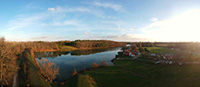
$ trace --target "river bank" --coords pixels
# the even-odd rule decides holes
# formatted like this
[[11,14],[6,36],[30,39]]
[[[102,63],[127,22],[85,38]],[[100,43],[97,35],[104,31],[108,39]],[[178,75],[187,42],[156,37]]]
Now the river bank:
[[[109,48],[111,49],[106,49],[100,50],[102,49],[96,50],[85,50],[83,53],[78,51],[72,52],[72,57],[68,57],[71,55],[67,55],[59,56],[63,54],[56,54],[55,52],[55,55],[58,55],[59,58],[52,58],[57,61],[57,59],[64,59],[64,60],[60,60],[61,61],[69,62],[71,64],[71,63],[70,62],[74,62],[72,64],[73,67],[62,65],[56,64],[60,66],[61,66],[60,69],[61,70],[60,72],[61,76],[57,76],[60,77],[67,77],[62,75],[66,75],[66,74],[70,75],[71,78],[72,74],[68,73],[67,72],[70,72],[74,70],[74,68],[75,67],[76,67],[78,73],[91,70],[92,63],[96,62],[97,63],[100,65],[100,64],[103,60],[108,61],[110,62],[111,59],[114,58],[115,53],[117,53],[120,48]],[[36,82],[39,84],[33,84],[31,84],[35,86],[36,85],[43,84],[47,86],[49,81],[46,82],[46,79],[41,75],[40,67],[37,63],[38,59],[35,59],[36,56],[33,56],[34,54],[36,52],[27,52],[27,51],[22,53],[20,58],[18,59],[22,60],[22,63],[20,65],[19,75],[20,79],[19,82],[20,80],[19,86],[24,86],[32,80],[34,80],[34,83],[35,83],[35,79],[42,82]],[[62,86],[67,84],[69,80],[66,79],[66,81],[59,82],[55,81],[52,84],[51,82],[51,86]],[[88,79],[88,78],[90,79],[92,77],[85,75],[87,76],[83,76],[80,78],[84,78],[84,77]],[[30,77],[30,74],[34,74],[32,73],[37,73],[37,76],[34,75],[34,77]],[[69,70],[71,71],[69,71],[65,72],[65,71],[63,73],[63,70]],[[62,64],[69,64],[67,63],[59,63]],[[46,52],[51,54],[53,52]],[[31,63],[27,63],[27,61],[29,62],[33,62]],[[80,64],[86,64],[85,66]],[[105,57],[102,57],[103,54]],[[82,60],[85,59],[86,59],[86,61]],[[34,72],[32,71],[29,70],[34,70]],[[97,60],[99,61],[100,62],[95,61]],[[45,81],[46,83],[45,83],[42,81]],[[65,60],[66,59],[68,59],[70,60]],[[72,60],[74,60],[75,61],[70,61]],[[82,62],[83,63],[78,63],[80,62]],[[44,54],[46,53],[45,51]],[[80,56],[75,56],[78,55]],[[50,57],[45,57],[48,58]],[[101,60],[98,59],[103,59]],[[28,54],[28,58],[27,56]],[[29,55],[33,55],[31,56]],[[105,56],[106,54],[107,56]],[[96,60],[94,60],[95,58]],[[75,63],[76,61],[77,63]],[[94,51],[96,52],[93,52]],[[90,54],[91,53],[93,54]],[[77,65],[75,66],[74,65]],[[34,67],[36,68],[33,68]]]
[[34,57],[33,51],[30,49],[25,49],[25,50],[21,55],[19,60],[22,62],[19,64],[20,68],[18,72],[18,77],[19,75],[18,81],[19,87],[24,86],[38,87],[38,86],[42,87],[40,86],[45,87],[50,87],[52,86],[50,85],[54,83],[51,83],[48,81],[47,82],[45,78],[42,74],[41,68],[37,62],[36,61]]
[[[60,49],[55,50],[57,49],[33,49],[34,52],[50,52],[63,51],[72,51],[83,50],[87,50],[100,49],[105,49],[110,48],[110,47],[106,47],[96,48],[78,48],[70,46],[67,46],[63,47]],[[117,48],[115,47],[111,47],[112,48]]]

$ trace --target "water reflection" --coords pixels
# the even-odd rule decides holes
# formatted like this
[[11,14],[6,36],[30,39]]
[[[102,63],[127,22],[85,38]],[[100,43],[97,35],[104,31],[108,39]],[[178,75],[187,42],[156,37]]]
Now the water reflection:
[[85,69],[91,68],[92,64],[93,63],[95,62],[100,65],[102,61],[105,61],[106,63],[106,65],[113,65],[113,63],[111,61],[115,56],[120,49],[121,48],[112,48],[110,49],[104,49],[82,50],[70,52],[49,52],[35,53],[36,58],[37,56],[37,61],[38,61],[42,58],[46,58],[50,61],[56,63],[60,68],[60,74],[61,75],[57,76],[56,81],[62,82],[63,81],[72,76],[72,74],[75,67],[78,70],[76,71],[81,71]]
[[34,54],[35,58],[37,58],[41,59],[43,57],[49,57],[54,58],[58,56],[65,55],[67,55],[71,52],[64,52],[59,51],[55,52],[35,52]]
[[88,55],[97,53],[102,52],[115,50],[120,48],[106,48],[104,49],[97,49],[83,50],[79,50],[71,52],[71,55],[79,56],[84,55]]
[[37,58],[41,59],[43,57],[49,57],[54,58],[58,56],[64,55],[68,55],[69,54],[73,56],[75,56],[88,55],[97,53],[102,52],[116,50],[120,48],[106,48],[104,49],[96,49],[82,50],[78,50],[70,52],[63,51],[49,52],[35,52],[35,58]]

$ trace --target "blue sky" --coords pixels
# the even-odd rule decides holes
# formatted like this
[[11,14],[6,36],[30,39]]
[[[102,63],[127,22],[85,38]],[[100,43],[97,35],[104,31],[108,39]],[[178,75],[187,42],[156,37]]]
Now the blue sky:
[[40,41],[38,40],[47,41],[69,40],[84,39],[102,39],[120,41],[199,41],[197,37],[199,36],[197,32],[200,28],[198,23],[200,23],[199,19],[200,9],[200,0],[14,0],[10,1],[6,0],[0,0],[0,36],[4,36],[8,41]]

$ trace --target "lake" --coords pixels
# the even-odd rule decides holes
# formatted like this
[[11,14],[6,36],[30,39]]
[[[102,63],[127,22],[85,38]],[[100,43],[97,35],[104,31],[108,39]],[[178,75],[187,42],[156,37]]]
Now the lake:
[[59,74],[55,80],[55,81],[62,82],[71,77],[74,70],[76,67],[77,72],[82,71],[88,69],[92,67],[92,63],[97,63],[99,66],[103,60],[104,61],[107,63],[105,64],[111,66],[114,64],[110,61],[114,58],[118,51],[120,51],[120,48],[110,48],[108,49],[100,49],[84,50],[80,50],[69,52],[36,52],[35,55],[37,61],[40,61],[40,59],[45,58],[46,58],[50,61],[55,63],[55,64],[59,66],[60,70],[59,69]]

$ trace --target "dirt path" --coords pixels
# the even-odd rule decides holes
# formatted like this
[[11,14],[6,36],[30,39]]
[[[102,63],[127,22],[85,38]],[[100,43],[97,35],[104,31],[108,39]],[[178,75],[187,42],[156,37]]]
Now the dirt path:
[[18,81],[17,83],[18,73],[18,69],[14,76],[13,83],[12,87],[19,87],[17,85]]
[[[18,83],[17,85],[18,81],[18,71],[20,70],[17,70],[15,74],[13,79],[13,83],[12,87],[18,87]],[[20,69],[21,60],[19,57],[18,66]]]

